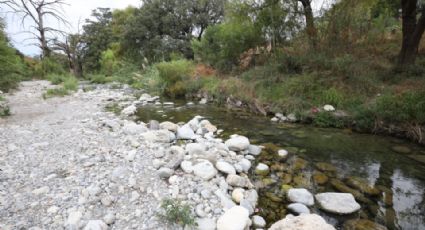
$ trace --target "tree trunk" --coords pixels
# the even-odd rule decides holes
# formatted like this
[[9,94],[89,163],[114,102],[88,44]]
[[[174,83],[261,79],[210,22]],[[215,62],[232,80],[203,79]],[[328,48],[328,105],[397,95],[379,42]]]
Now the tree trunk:
[[311,4],[311,0],[298,0],[302,3],[304,11],[304,14],[306,22],[306,31],[308,36],[310,40],[311,46],[314,49],[318,48],[317,47],[317,31],[314,22],[314,18],[312,9]]
[[402,34],[403,32],[402,45],[401,50],[399,56],[399,67],[405,67],[409,65],[414,64],[418,51],[419,44],[425,29],[425,6],[422,10],[421,16],[417,22],[417,0],[401,0],[402,8]]
[[42,58],[49,57],[50,55],[50,51],[47,43],[46,32],[44,26],[43,16],[40,8],[37,9],[38,21],[38,30],[40,34],[40,38],[39,38],[42,51]]

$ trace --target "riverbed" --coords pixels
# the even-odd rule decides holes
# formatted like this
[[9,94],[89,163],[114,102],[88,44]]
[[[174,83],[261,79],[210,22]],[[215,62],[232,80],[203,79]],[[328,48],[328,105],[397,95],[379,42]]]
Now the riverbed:
[[[354,219],[367,219],[385,226],[389,229],[425,229],[425,148],[400,139],[364,134],[354,133],[349,130],[317,128],[310,126],[288,123],[273,123],[267,118],[212,105],[189,104],[184,101],[174,101],[173,104],[150,105],[142,107],[137,114],[137,119],[146,122],[150,120],[180,122],[189,120],[196,115],[201,115],[225,131],[220,135],[224,138],[235,133],[249,137],[252,143],[267,147],[258,158],[257,162],[266,163],[271,166],[271,173],[266,176],[259,176],[252,174],[252,179],[259,190],[260,198],[258,213],[266,219],[268,224],[284,218],[289,212],[286,208],[288,202],[285,198],[285,190],[291,187],[304,187],[315,193],[333,191],[355,193],[356,200],[361,204],[362,208],[357,214],[348,216],[339,216],[320,211],[317,207],[312,207],[312,212],[317,213],[322,216],[330,223],[341,229],[345,220]],[[283,161],[276,158],[276,152],[280,149],[286,149],[290,153],[289,158]],[[380,193],[367,192],[371,189]],[[363,190],[358,188],[363,185]]]

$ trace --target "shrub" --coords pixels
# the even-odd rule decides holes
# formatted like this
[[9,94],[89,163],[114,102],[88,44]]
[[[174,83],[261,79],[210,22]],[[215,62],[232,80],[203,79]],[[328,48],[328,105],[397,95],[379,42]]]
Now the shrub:
[[111,76],[119,67],[119,61],[116,56],[113,50],[111,49],[107,49],[107,50],[102,52],[101,57],[100,63],[101,67],[101,71],[107,75],[107,76]]
[[106,77],[106,75],[102,74],[88,74],[86,78],[92,83],[99,84],[103,84],[107,83],[111,81],[111,79]]
[[186,95],[186,88],[183,80],[189,79],[194,69],[193,63],[187,60],[176,60],[178,61],[162,62],[155,65],[158,70],[161,81],[164,82],[164,93],[169,96],[174,97],[180,97]]
[[334,116],[332,113],[328,112],[319,112],[315,117],[313,120],[313,124],[320,127],[333,127],[340,128],[345,127],[345,121],[340,118]]
[[50,57],[51,58],[45,58],[39,62],[34,66],[34,72],[33,74],[39,77],[45,77],[51,74],[55,74],[62,75],[67,73],[63,65],[54,58]]
[[63,83],[66,79],[70,78],[71,76],[67,74],[56,74],[50,73],[52,74],[48,74],[45,78],[53,84],[56,85]]
[[49,89],[43,94],[43,98],[45,99],[50,98],[56,96],[62,97],[69,94],[68,90],[64,89],[66,88],[61,87],[59,88]]
[[241,22],[237,21],[229,21],[225,23],[208,27],[201,41],[196,40],[192,41],[192,48],[194,51],[196,57],[199,58],[206,63],[224,71],[230,70],[237,65],[241,54],[251,48],[261,43],[262,40],[260,31],[254,25],[254,24],[248,21]]
[[78,80],[74,77],[70,77],[64,81],[63,86],[64,89],[70,91],[76,91],[78,87]]
[[187,226],[194,226],[195,224],[195,219],[191,212],[191,208],[188,204],[183,204],[180,200],[172,199],[164,199],[161,204],[162,213],[158,213],[158,216],[168,222],[180,225],[184,227]]

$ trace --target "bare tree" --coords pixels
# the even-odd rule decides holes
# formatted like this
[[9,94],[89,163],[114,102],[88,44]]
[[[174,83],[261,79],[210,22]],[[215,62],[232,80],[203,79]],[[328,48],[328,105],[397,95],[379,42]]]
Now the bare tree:
[[53,47],[52,45],[53,50],[59,51],[63,52],[66,56],[68,60],[68,66],[70,70],[71,74],[72,73],[77,77],[81,77],[83,69],[82,68],[82,52],[83,46],[82,35],[78,33],[76,34],[68,34],[65,39],[65,41],[61,41],[57,39],[56,38],[53,42]]
[[[5,0],[0,2],[0,4],[6,5],[10,8],[16,13],[22,15],[21,22],[23,25],[26,20],[30,20],[33,24],[28,31],[24,31],[33,35],[38,42],[36,45],[42,50],[42,58],[50,56],[50,51],[49,44],[53,39],[49,38],[52,34],[63,33],[61,30],[47,26],[45,22],[48,17],[56,19],[59,23],[63,23],[65,25],[70,25],[65,19],[62,12],[62,6],[66,5],[65,0]],[[31,29],[33,29],[37,32],[32,32]]]
[[315,49],[317,46],[317,30],[314,23],[314,18],[313,14],[312,5],[311,7],[312,0],[297,0],[303,5],[304,15],[306,22],[306,31],[311,43],[312,48]]

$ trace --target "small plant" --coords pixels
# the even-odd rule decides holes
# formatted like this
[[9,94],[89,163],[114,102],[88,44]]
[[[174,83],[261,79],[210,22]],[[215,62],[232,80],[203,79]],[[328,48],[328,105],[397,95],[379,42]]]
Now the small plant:
[[1,107],[0,105],[0,117],[10,116],[11,115],[10,108],[7,106]]
[[184,227],[189,226],[194,226],[195,224],[195,219],[191,212],[191,208],[188,204],[183,204],[181,200],[175,199],[167,199],[169,198],[162,200],[161,206],[162,212],[158,214],[159,218],[166,220],[167,222],[176,224],[180,225]]

